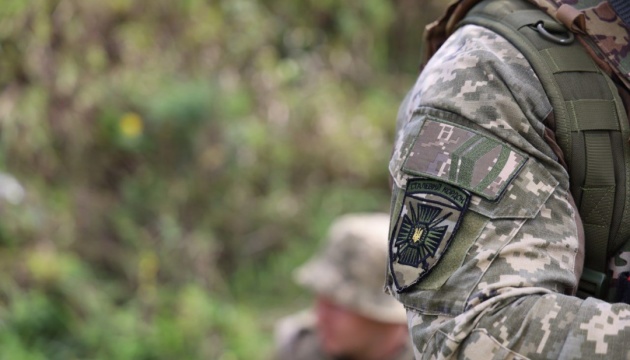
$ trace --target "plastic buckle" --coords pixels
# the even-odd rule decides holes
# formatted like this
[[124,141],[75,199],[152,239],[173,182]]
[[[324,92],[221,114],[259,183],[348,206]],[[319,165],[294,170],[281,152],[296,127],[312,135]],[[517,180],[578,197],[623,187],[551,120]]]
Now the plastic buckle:
[[603,300],[607,301],[608,287],[608,281],[607,277],[604,273],[598,272],[584,267],[582,275],[580,279],[576,296],[580,298],[585,299],[588,297],[594,297]]

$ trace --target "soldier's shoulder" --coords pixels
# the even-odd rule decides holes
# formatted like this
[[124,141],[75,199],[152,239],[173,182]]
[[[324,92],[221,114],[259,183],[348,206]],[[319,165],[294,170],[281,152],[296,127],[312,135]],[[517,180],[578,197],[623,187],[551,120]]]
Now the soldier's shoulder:
[[414,111],[421,106],[438,107],[471,118],[492,115],[498,112],[498,116],[505,115],[500,113],[503,107],[511,108],[506,113],[520,112],[535,103],[532,115],[537,118],[543,118],[551,111],[551,107],[540,82],[533,68],[520,50],[502,36],[488,29],[475,25],[465,25],[455,32],[436,53],[425,67],[414,88],[410,104]]

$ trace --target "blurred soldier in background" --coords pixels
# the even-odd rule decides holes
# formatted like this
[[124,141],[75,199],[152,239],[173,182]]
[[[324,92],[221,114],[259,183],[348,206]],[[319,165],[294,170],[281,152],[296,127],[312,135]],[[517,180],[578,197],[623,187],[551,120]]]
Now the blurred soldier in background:
[[389,168],[393,181],[392,221],[388,290],[408,308],[409,323],[417,359],[630,359],[630,282],[630,155],[628,114],[630,106],[630,0],[458,0],[427,32],[427,48],[431,57],[399,111],[396,140]]
[[389,219],[388,214],[352,214],[343,216],[332,225],[324,249],[296,271],[297,282],[314,293],[316,302],[313,308],[281,320],[277,325],[276,338],[279,360],[337,359],[384,360],[409,359],[413,358],[407,330],[405,311],[401,304],[383,292],[383,278],[387,260],[387,238]]

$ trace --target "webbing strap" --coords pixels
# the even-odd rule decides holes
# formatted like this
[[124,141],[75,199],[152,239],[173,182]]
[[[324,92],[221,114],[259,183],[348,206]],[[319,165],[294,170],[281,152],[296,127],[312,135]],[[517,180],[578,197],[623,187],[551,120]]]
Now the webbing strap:
[[[585,132],[585,138],[587,154],[586,159],[586,174],[584,186],[584,191],[590,188],[611,187],[615,186],[614,172],[613,155],[609,135],[605,132]],[[609,204],[612,206],[612,202]]]
[[546,92],[554,110],[557,142],[562,149],[569,167],[572,193],[583,221],[586,240],[586,252],[585,267],[592,269],[584,273],[598,273],[607,274],[607,261],[611,254],[630,237],[630,226],[624,225],[630,221],[630,205],[626,199],[626,189],[630,189],[630,153],[627,146],[618,139],[626,139],[629,133],[626,114],[620,98],[609,77],[603,73],[577,40],[570,45],[561,45],[542,36],[535,29],[535,25],[541,22],[557,31],[559,24],[546,14],[525,1],[485,0],[472,9],[460,23],[480,25],[500,34],[520,50],[531,64]]
[[[576,120],[571,125],[571,131],[604,130],[611,130],[620,131],[617,115],[617,110],[614,101],[608,100],[598,100],[584,99],[582,100],[568,101],[566,104],[571,117]],[[612,171],[606,174],[614,174]],[[593,119],[599,119],[594,122]],[[607,143],[610,143],[609,138]]]
[[572,47],[555,47],[541,50],[540,53],[546,61],[554,74],[562,72],[592,72],[597,73],[597,70],[593,68],[593,62],[589,57],[575,56],[575,51]]
[[610,232],[610,226],[613,210],[615,191],[615,184],[614,177],[609,175],[614,174],[613,154],[608,133],[604,132],[588,132],[584,134],[586,153],[586,171],[584,183],[582,190],[582,197],[579,211],[583,219],[585,235],[588,240],[585,245],[585,253],[589,255],[585,257],[585,266],[605,273],[608,255],[608,243]]

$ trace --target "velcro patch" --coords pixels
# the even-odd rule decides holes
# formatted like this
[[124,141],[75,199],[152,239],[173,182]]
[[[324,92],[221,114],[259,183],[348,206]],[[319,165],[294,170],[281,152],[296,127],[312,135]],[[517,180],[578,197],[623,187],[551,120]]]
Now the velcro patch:
[[513,178],[517,175],[527,160],[527,156],[508,146],[490,137],[456,125],[439,120],[426,119],[422,126],[401,169],[406,173],[440,180],[465,189],[488,200],[495,201],[500,197]]
[[429,274],[430,270],[435,266],[445,253],[461,222],[462,217],[468,206],[471,194],[466,191],[437,180],[429,179],[413,179],[408,181],[401,209],[389,241],[390,253],[390,268],[398,293],[416,283]]

